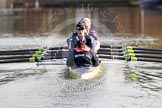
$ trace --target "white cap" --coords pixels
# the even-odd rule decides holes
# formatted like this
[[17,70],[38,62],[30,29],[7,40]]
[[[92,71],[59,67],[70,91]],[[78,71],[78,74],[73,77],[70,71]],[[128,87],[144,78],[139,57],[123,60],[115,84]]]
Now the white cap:
[[90,24],[91,24],[91,20],[88,18],[84,18],[81,20],[86,21]]

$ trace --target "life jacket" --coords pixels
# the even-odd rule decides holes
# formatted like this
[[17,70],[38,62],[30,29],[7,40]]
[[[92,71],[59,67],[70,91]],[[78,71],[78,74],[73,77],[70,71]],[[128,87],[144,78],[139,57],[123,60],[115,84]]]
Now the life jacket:
[[[89,34],[87,34],[91,36],[96,40],[98,40],[98,34],[95,30],[91,28],[89,31]],[[77,31],[74,30],[70,35],[69,38],[71,37],[75,37],[77,35]]]
[[[85,36],[86,38],[87,43],[85,44],[88,46],[93,50],[95,49],[95,40],[98,40],[97,32],[95,30],[91,29],[90,28],[89,34]],[[69,49],[77,48],[76,47],[76,40],[77,32],[75,31],[73,31],[70,35],[68,39],[67,38],[67,42]]]
[[93,66],[92,60],[92,56],[89,50],[88,52],[88,49],[86,49],[74,48],[74,53],[73,51],[74,55],[74,61],[76,65],[76,66],[80,67],[81,66],[87,66],[85,67]]
[[[86,41],[86,45],[92,49],[93,51],[95,48],[95,41],[92,36],[88,35],[85,35]],[[72,40],[74,41],[70,44],[74,44],[70,46],[74,46],[71,48],[76,48],[77,45],[75,44],[77,44],[76,39],[76,38],[77,34],[75,37],[74,36]]]

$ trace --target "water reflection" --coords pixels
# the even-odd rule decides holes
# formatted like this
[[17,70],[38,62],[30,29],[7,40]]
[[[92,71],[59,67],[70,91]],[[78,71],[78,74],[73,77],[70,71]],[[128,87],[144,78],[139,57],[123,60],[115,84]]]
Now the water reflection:
[[[97,21],[100,24],[104,25],[99,32],[100,34],[101,30],[103,33],[106,26],[112,33],[124,32],[134,34],[147,33],[151,35],[153,35],[161,32],[161,29],[158,27],[161,27],[161,24],[159,24],[161,20],[162,15],[156,11],[151,11],[141,10],[138,8],[123,7],[117,8],[97,8],[93,7],[89,9],[85,8],[79,8],[77,9],[69,7],[70,8],[59,8],[53,9],[55,8],[45,9],[35,9],[5,10],[7,15],[3,15],[3,10],[0,11],[2,15],[1,16],[1,24],[2,22],[1,28],[1,33],[9,32],[14,33],[12,32],[25,33],[34,33],[34,32],[39,30],[40,27],[46,30],[43,32],[48,32],[62,22],[66,22],[62,25],[62,29],[63,28],[70,26],[71,27],[67,29],[73,30],[75,26],[70,24],[75,24],[78,20],[79,19],[83,17],[87,17],[91,18],[93,23],[93,27],[97,27],[100,25],[96,25]],[[151,25],[154,26],[154,30],[153,28],[152,30],[150,26],[147,25]],[[68,34],[69,31],[64,32]]]
[[150,89],[148,90],[155,91],[161,91],[162,89],[162,85],[161,87],[162,81],[162,77],[161,64],[155,63],[141,63],[143,62],[131,65],[128,65],[125,71],[126,71],[126,77],[132,82],[134,82],[138,84],[143,88]]
[[1,17],[0,18],[1,27],[0,25],[0,33],[2,34],[6,33],[17,34],[32,34],[40,32],[49,32],[53,31],[54,28],[56,33],[57,32],[63,34],[67,36],[74,28],[76,23],[80,18],[84,17],[88,17],[92,19],[92,23],[94,28],[97,30],[100,35],[107,35],[107,33],[111,34],[120,34],[124,33],[125,36],[129,36],[136,35],[134,36],[141,34],[153,36],[158,38],[161,39],[162,27],[161,20],[162,16],[160,12],[151,10],[141,10],[137,7],[133,8],[127,7],[116,7],[98,8],[94,7],[86,8],[88,7],[80,8],[73,8],[69,7],[68,8],[64,8],[36,9],[26,9],[12,10],[6,9],[5,12],[6,13],[4,16],[4,10],[1,10],[0,13]]
[[0,69],[0,86],[4,85],[2,84],[7,84],[14,81],[22,78],[22,79],[27,77],[34,76],[40,76],[48,71],[43,67],[35,67],[35,63],[30,63],[32,64],[27,63],[15,64],[17,63],[13,63],[11,64],[1,64]]

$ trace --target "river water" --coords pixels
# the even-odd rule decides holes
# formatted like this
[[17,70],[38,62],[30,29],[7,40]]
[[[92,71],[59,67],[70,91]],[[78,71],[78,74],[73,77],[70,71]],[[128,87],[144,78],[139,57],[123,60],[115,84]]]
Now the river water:
[[[114,60],[107,60],[107,63],[103,64],[104,70],[104,75],[100,78],[92,80],[68,79],[64,77],[66,66],[62,65],[42,66],[37,67],[35,63],[16,63],[0,64],[0,104],[1,108],[77,108],[120,108],[160,108],[162,101],[162,63],[146,62],[130,62],[128,63],[124,61]],[[162,17],[161,10],[142,10],[137,7],[112,7],[108,8],[106,7],[100,8],[83,5],[80,7],[75,9],[70,7],[64,8],[55,8],[43,9],[39,8],[29,9],[0,9],[0,49],[2,50],[19,49],[57,46],[65,46],[67,37],[74,28],[76,23],[83,17],[88,17],[92,19],[92,25],[97,31],[100,38],[101,44],[116,45],[131,45],[136,47],[153,48],[162,48]]]

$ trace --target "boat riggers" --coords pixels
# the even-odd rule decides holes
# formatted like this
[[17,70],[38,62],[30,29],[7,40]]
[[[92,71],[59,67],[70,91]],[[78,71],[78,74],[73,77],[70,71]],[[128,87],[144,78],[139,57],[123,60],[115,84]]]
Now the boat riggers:
[[[0,51],[0,63],[8,63],[27,62],[37,62],[41,64],[47,64],[47,63],[43,63],[43,62],[51,60],[51,62],[56,62],[52,60],[61,60],[60,61],[67,58],[68,54],[68,47],[61,46],[63,47],[54,47],[46,48],[48,47],[42,48],[30,49],[12,50],[4,51]],[[103,45],[101,45],[101,47],[97,53],[99,59],[105,59],[103,60],[113,59],[124,60],[128,62],[135,61],[139,61],[154,62],[158,62],[162,63],[162,49],[144,48],[139,48],[125,45],[121,46]],[[66,64],[64,63],[58,63],[58,61],[57,62],[56,64]],[[51,63],[53,64],[55,64],[56,63]],[[102,61],[101,62],[102,64]]]
[[130,46],[125,45],[121,46],[115,46],[105,45],[101,45],[101,48],[105,48],[106,49],[101,49],[102,51],[100,52],[99,50],[99,53],[106,54],[110,56],[100,56],[100,58],[118,59],[122,60],[126,60],[127,62],[134,61],[140,61],[155,62],[162,62],[162,49],[145,48],[138,48]]
[[68,51],[66,50],[63,51],[63,49],[67,49],[67,47],[54,47],[52,48],[41,48],[33,49],[17,50],[1,51],[0,52],[0,63],[8,63],[23,62],[39,62],[43,60],[47,60],[56,59],[66,58],[68,53]]

